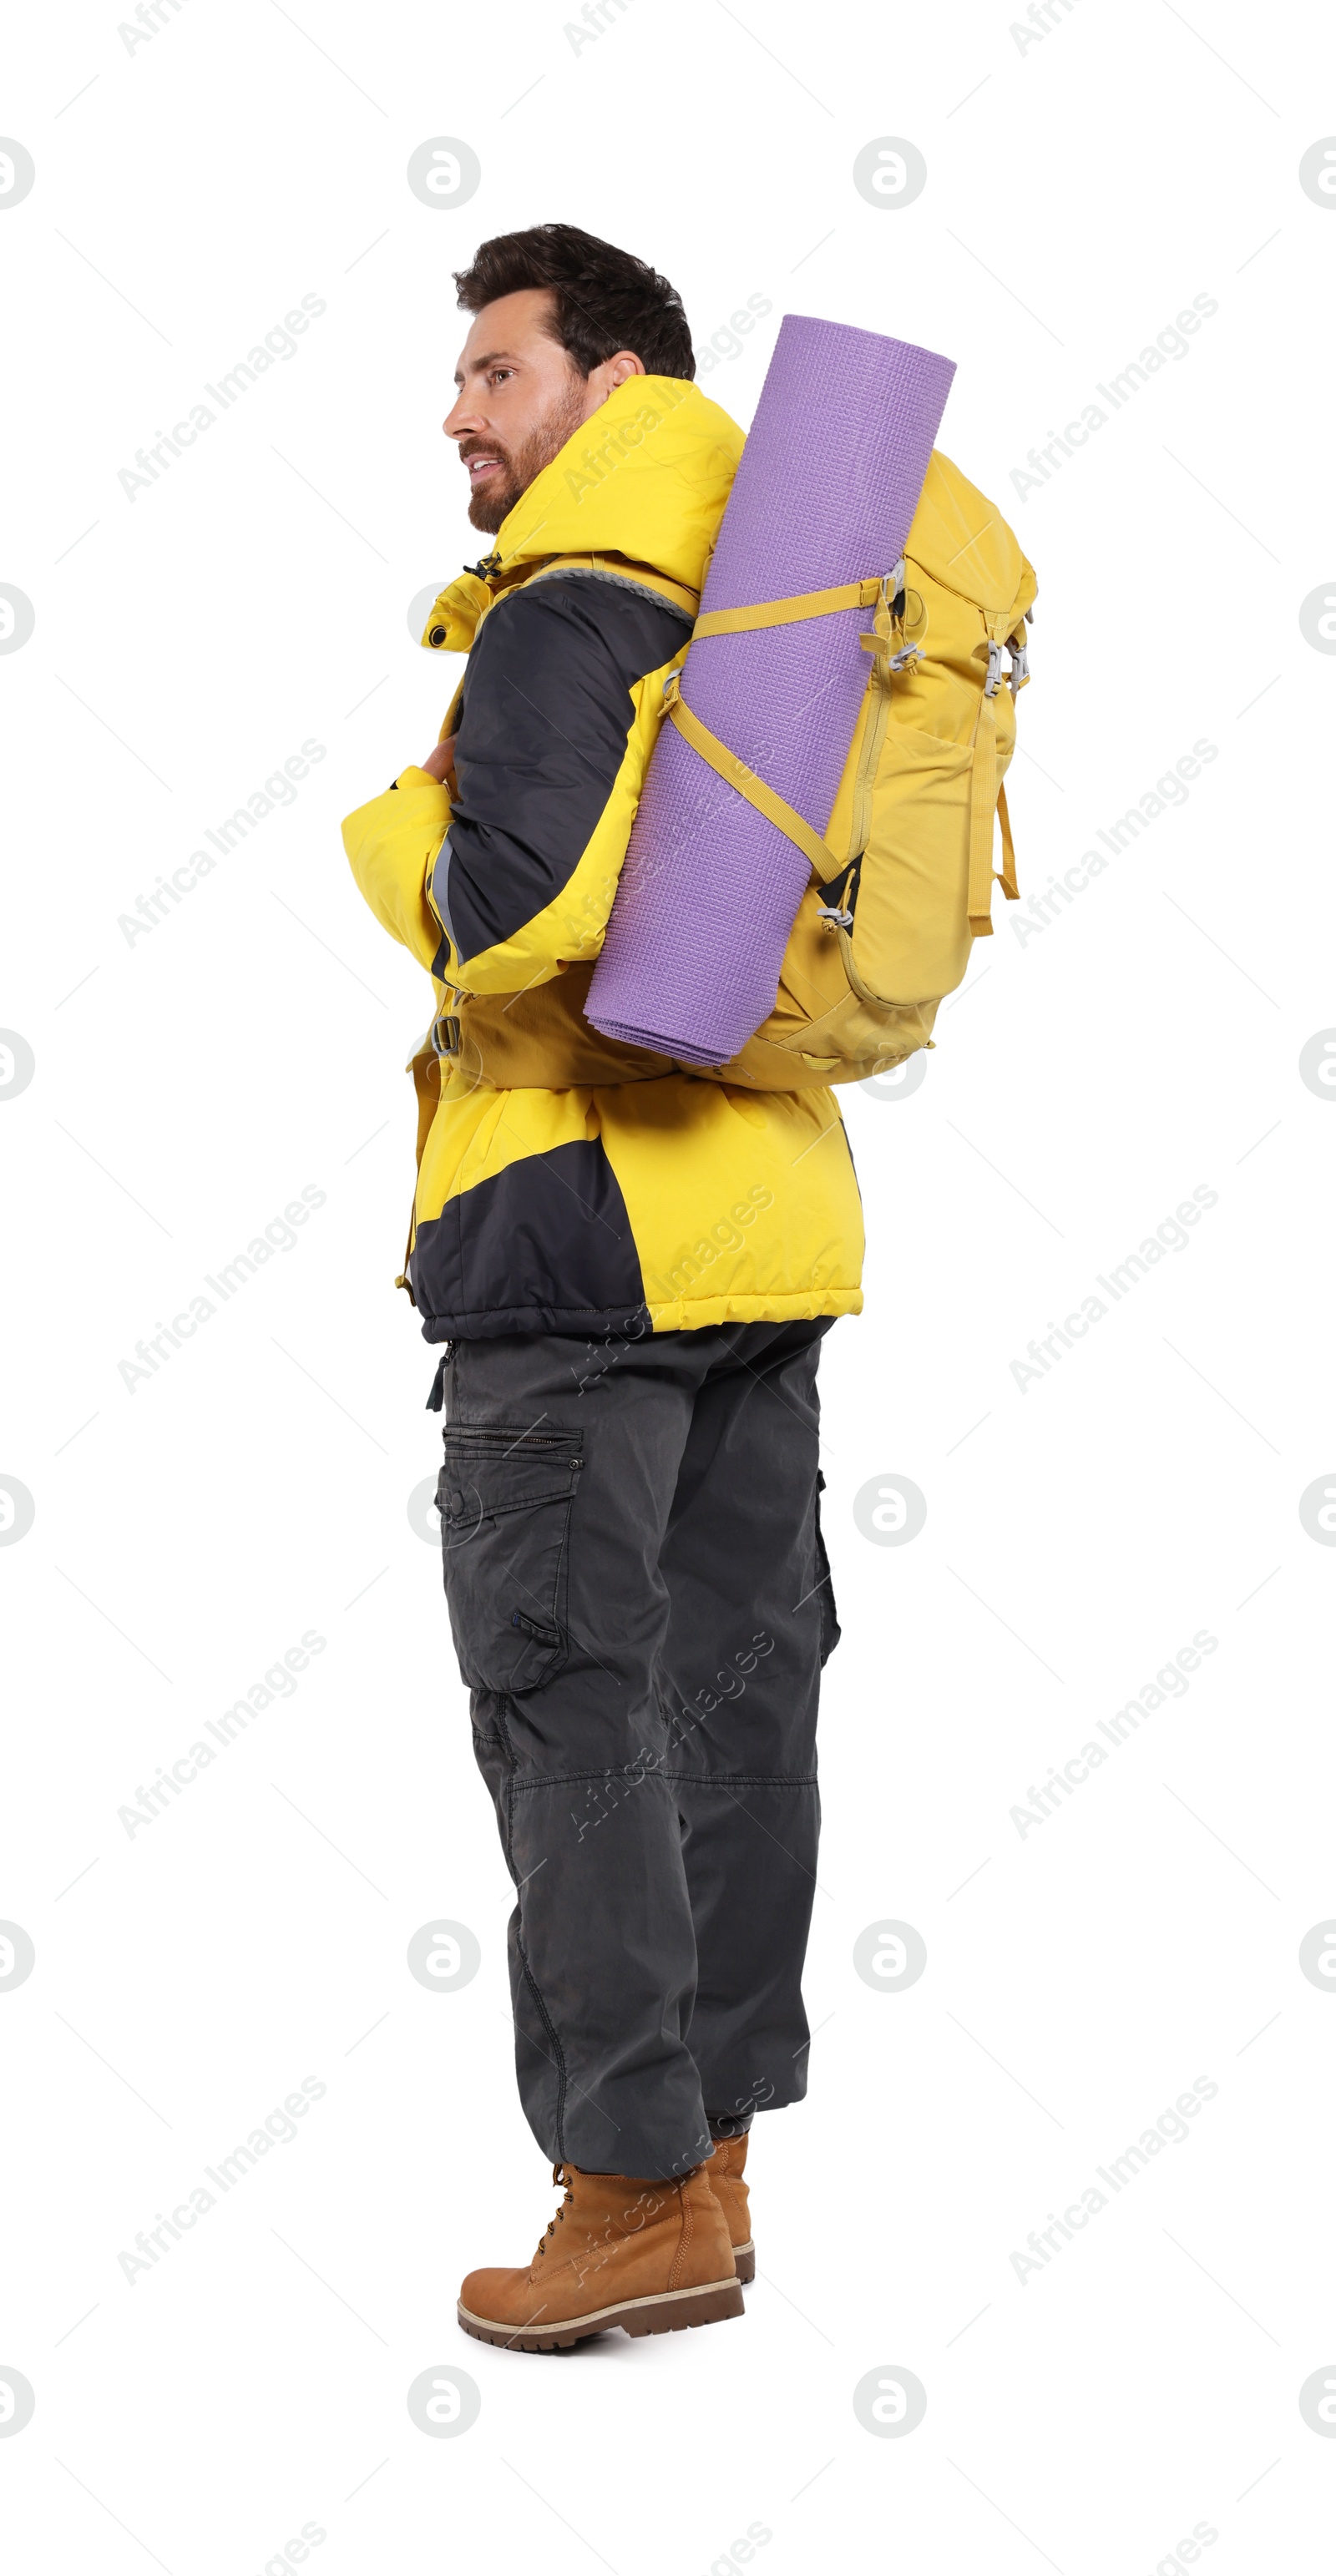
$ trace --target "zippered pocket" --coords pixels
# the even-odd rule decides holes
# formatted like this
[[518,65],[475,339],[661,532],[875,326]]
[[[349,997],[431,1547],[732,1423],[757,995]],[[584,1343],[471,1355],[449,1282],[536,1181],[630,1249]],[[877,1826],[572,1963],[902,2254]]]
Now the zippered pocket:
[[513,1448],[536,1450],[578,1447],[583,1434],[559,1430],[544,1431],[491,1425],[471,1425],[450,1421],[443,1436],[454,1443],[475,1445],[479,1453],[495,1445],[504,1453]]

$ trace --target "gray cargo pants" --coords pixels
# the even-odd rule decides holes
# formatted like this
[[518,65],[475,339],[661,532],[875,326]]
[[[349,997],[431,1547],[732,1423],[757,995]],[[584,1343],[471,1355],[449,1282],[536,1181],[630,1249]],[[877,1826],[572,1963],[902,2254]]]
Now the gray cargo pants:
[[546,1334],[457,1342],[442,1365],[444,1462],[438,1486],[447,1602],[462,1676],[471,1692],[475,1753],[494,1800],[517,1901],[508,1933],[519,2090],[533,2132],[547,2155],[592,2170],[666,2179],[709,2155],[709,2141],[805,2094],[808,2030],[799,1987],[813,1898],[819,1818],[815,1734],[820,1669],[839,1634],[819,1521],[817,1363],[826,1321],[700,1329],[590,1344]]

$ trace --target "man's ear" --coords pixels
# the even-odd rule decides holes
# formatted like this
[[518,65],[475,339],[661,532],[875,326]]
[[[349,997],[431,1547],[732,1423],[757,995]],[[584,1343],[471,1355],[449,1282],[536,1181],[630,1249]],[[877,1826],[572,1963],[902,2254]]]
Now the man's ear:
[[635,374],[644,375],[646,370],[642,362],[634,352],[624,350],[616,353],[595,371],[604,381],[607,393],[613,391]]
[[632,351],[622,349],[594,367],[585,380],[584,419],[590,418],[619,386],[637,375],[644,376],[647,372],[641,359]]

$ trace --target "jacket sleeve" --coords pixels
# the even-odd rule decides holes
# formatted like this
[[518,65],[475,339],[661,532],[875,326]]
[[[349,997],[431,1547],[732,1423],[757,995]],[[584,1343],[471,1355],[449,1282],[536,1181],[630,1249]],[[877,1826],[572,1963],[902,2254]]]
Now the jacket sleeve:
[[442,928],[427,899],[428,882],[443,841],[451,810],[448,792],[423,769],[408,767],[390,788],[350,815],[342,826],[343,841],[359,890],[385,929],[430,970],[442,946]]
[[686,649],[691,622],[674,606],[616,577],[552,573],[498,599],[481,624],[466,673],[455,755],[456,799],[426,886],[428,905],[444,935],[435,971],[466,991],[506,994],[550,980],[568,963],[592,961],[601,946],[647,763],[662,715],[662,679]]

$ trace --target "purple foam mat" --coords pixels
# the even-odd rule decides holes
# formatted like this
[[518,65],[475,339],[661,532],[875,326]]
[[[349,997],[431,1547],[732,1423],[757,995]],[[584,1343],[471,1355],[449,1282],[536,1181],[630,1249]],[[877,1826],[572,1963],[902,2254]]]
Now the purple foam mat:
[[[701,601],[702,611],[732,608],[888,573],[898,561],[916,509],[955,367],[934,352],[848,326],[785,315],[726,510]],[[811,870],[798,848],[701,760],[667,721],[653,753],[586,1008],[588,1022],[613,1039],[715,1066],[736,1054],[773,1009],[783,952]],[[819,832],[825,830],[869,674],[858,638],[870,625],[870,611],[855,608],[784,627],[702,639],[690,645],[680,684],[686,704]]]

